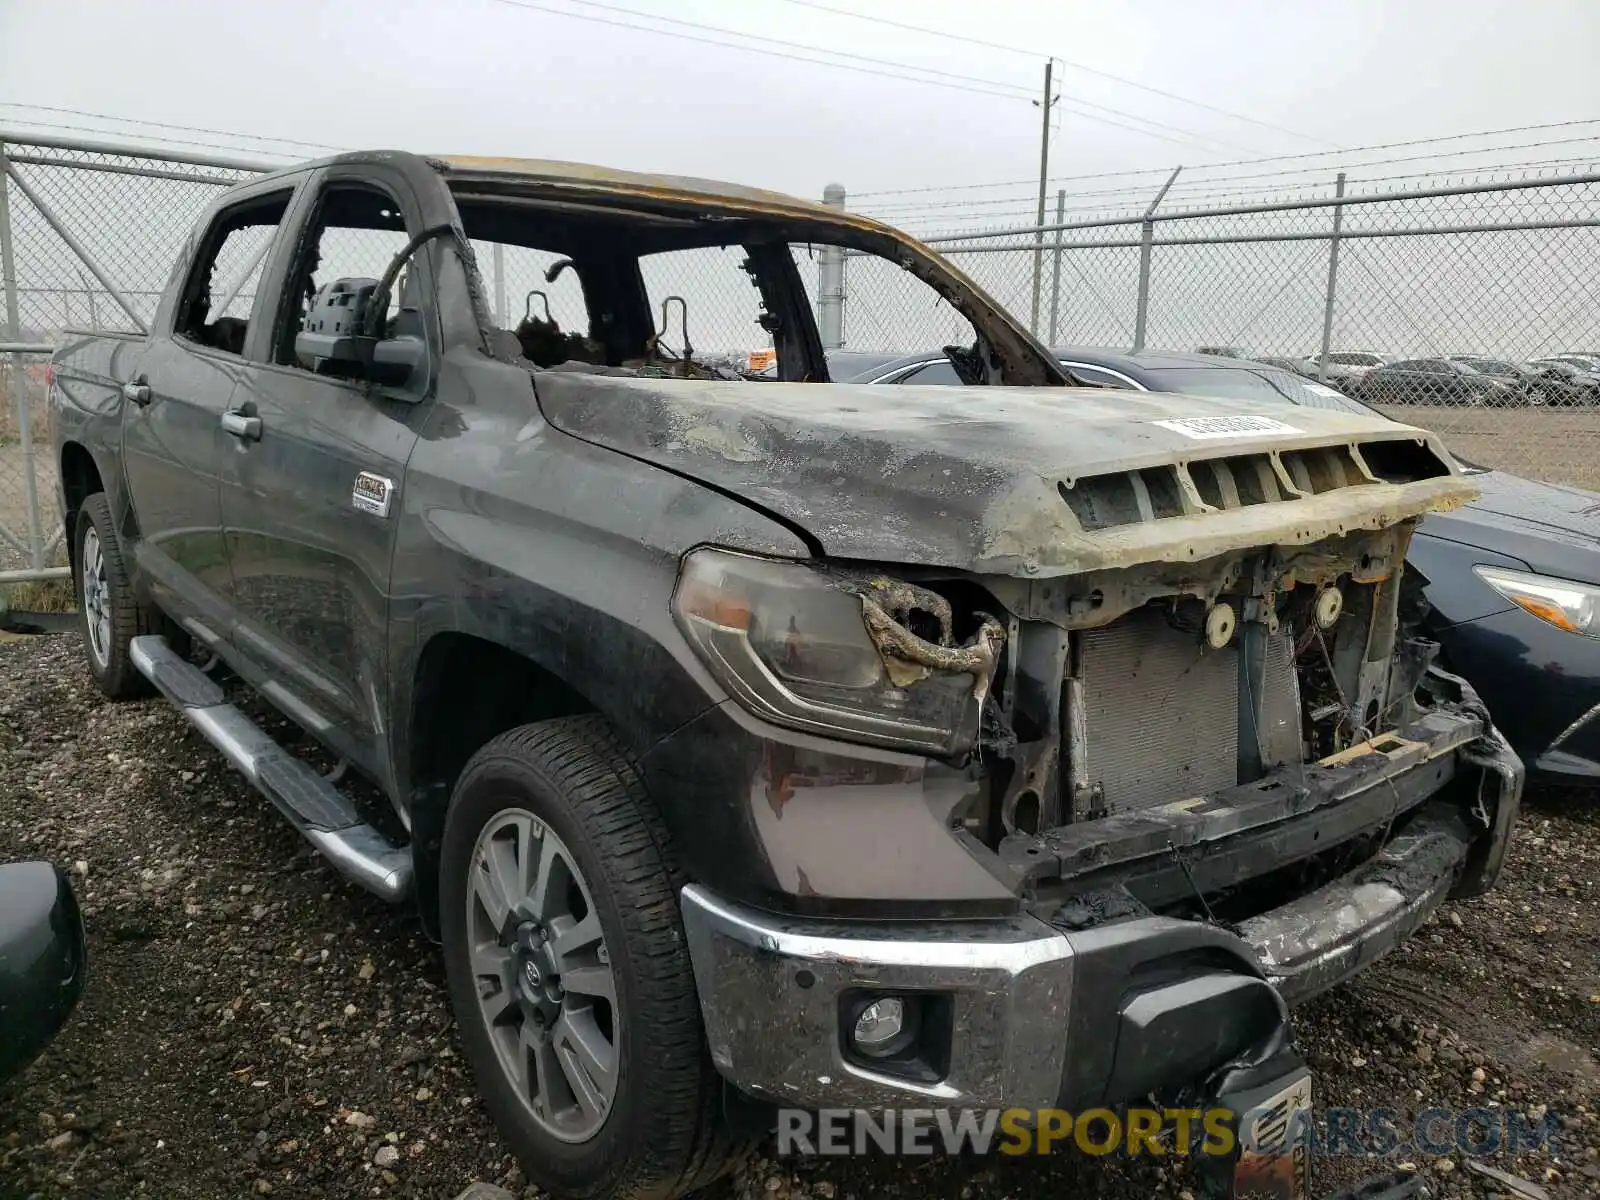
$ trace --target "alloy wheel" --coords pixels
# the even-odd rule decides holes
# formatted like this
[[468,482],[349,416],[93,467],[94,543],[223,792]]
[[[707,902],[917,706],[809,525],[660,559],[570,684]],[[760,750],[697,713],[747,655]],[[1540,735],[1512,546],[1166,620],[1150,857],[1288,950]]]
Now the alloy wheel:
[[470,960],[480,1019],[485,1023],[502,1069],[535,1122],[558,1140],[575,1143],[591,1139],[603,1125],[615,1100],[619,1073],[621,1015],[618,1009],[616,980],[589,887],[568,846],[542,821],[525,810],[510,808],[497,813],[480,831],[472,855],[466,901]]
[[82,547],[81,596],[90,653],[96,666],[103,669],[109,662],[112,633],[111,602],[107,587],[105,562],[102,545],[95,529],[91,526],[86,531]]

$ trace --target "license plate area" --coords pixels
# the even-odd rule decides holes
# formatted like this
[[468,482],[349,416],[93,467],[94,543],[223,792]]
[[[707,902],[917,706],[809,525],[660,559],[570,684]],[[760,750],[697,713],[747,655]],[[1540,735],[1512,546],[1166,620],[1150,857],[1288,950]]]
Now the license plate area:
[[1311,1117],[1312,1089],[1310,1073],[1304,1071],[1276,1091],[1272,1092],[1242,1116],[1239,1131],[1239,1155],[1233,1170],[1233,1197],[1237,1200],[1311,1200],[1308,1123]]

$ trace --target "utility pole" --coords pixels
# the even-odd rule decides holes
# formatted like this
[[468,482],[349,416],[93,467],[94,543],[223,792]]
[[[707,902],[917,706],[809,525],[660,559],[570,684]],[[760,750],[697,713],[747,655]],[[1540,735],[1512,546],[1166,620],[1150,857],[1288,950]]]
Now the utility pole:
[[1030,330],[1037,336],[1039,329],[1042,277],[1043,249],[1043,227],[1045,220],[1051,117],[1052,107],[1059,98],[1052,95],[1053,59],[1046,59],[1042,100],[1034,102],[1041,107],[1042,124],[1039,182],[1037,206]]
[[[843,249],[838,246],[824,246],[819,249],[818,313],[821,344],[825,350],[842,348],[844,342],[845,261]],[[824,188],[823,204],[841,210],[845,209],[847,196],[843,184],[831,183]]]

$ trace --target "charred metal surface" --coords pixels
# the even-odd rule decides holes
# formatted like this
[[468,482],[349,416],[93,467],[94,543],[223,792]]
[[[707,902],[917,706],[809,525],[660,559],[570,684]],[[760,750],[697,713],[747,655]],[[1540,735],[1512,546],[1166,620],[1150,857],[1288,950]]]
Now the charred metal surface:
[[1437,642],[1418,637],[1408,637],[1397,644],[1391,666],[1389,689],[1389,719],[1396,724],[1406,724],[1415,719],[1420,708],[1415,693],[1437,658],[1440,648]]
[[1520,806],[1525,777],[1523,764],[1502,734],[1491,726],[1485,736],[1469,747],[1463,756],[1465,763],[1480,774],[1472,800],[1471,817],[1485,828],[1487,835],[1477,839],[1452,893],[1453,898],[1481,895],[1493,887],[1503,867]]
[[[1061,681],[1068,665],[1070,651],[1069,634],[1053,626],[1030,622],[1021,627],[1015,647],[1016,672],[1012,708],[1012,726],[1018,737],[1011,745],[999,748],[999,755],[1009,766],[1000,805],[1001,824],[1005,834],[1028,828],[1035,832],[1062,820],[1060,796],[1061,752]],[[1028,819],[1019,822],[1019,813]]]
[[1269,979],[1291,1005],[1310,999],[1381,957],[1417,928],[1450,891],[1464,863],[1473,834],[1454,805],[1434,805],[1423,811],[1404,831],[1390,839],[1379,856],[1336,882],[1241,924],[1239,932],[1258,954]]
[[1383,529],[1339,534],[1305,546],[1278,545],[1238,551],[1193,562],[1148,562],[1120,568],[1044,578],[990,577],[984,583],[1014,613],[1023,619],[1051,621],[1071,630],[1103,626],[1152,600],[1191,597],[1208,606],[1225,594],[1243,589],[1243,580],[1260,580],[1253,590],[1269,587],[1279,591],[1332,584],[1344,579],[1366,584],[1388,576],[1403,561],[1416,521],[1408,520]]
[[1067,775],[1066,800],[1071,820],[1075,822],[1093,819],[1103,815],[1105,803],[1103,788],[1094,781],[1089,753],[1089,739],[1087,721],[1087,703],[1082,679],[1075,665],[1073,673],[1065,682],[1063,700],[1065,708],[1063,729],[1066,741]]
[[1070,932],[1091,929],[1116,920],[1151,916],[1151,910],[1123,886],[1078,893],[1063,901],[1051,914],[1049,923],[1065,932]]
[[[1205,411],[1232,411],[1244,403],[1166,396],[992,388],[980,394],[956,388],[901,386],[888,404],[880,387],[841,384],[823,390],[805,384],[621,378],[544,371],[536,380],[541,409],[557,429],[742,496],[808,531],[826,554],[860,561],[951,568],[991,577],[1055,577],[1168,563],[1178,579],[1201,577],[1193,565],[1264,547],[1306,547],[1362,531],[1381,531],[1431,510],[1454,507],[1477,494],[1470,481],[1459,475],[1346,487],[1286,502],[1183,515],[1099,530],[1086,530],[1056,487],[1091,464],[1157,465],[1193,454],[1196,442],[1158,424]],[[1379,418],[1303,409],[1294,415],[1302,432],[1234,438],[1240,449],[1281,443],[1284,449],[1431,436]],[[1062,420],[1062,405],[1072,405],[1072,421]]]
[[1482,736],[1487,724],[1477,713],[1451,706],[1437,708],[1372,748],[1353,749],[1335,760],[1281,768],[1251,783],[1149,809],[1051,829],[1036,837],[1012,835],[997,848],[1002,861],[1037,887],[1058,880],[1074,891],[1125,882],[1148,904],[1154,893],[1175,894],[1173,851],[1188,851],[1188,868],[1204,890],[1231,885],[1261,872],[1263,863],[1281,864],[1316,852],[1382,824],[1391,813],[1422,803],[1455,773],[1455,753]]

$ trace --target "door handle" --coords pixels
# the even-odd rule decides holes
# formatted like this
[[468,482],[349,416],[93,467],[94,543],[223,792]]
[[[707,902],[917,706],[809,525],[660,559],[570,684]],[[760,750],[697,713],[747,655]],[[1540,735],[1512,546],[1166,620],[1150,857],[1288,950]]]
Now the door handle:
[[262,419],[236,410],[224,411],[221,417],[221,424],[224,431],[243,440],[259,440],[262,429]]
[[142,376],[133,380],[123,383],[121,389],[123,398],[141,407],[148,405],[151,400],[151,392],[149,387],[144,381]]

